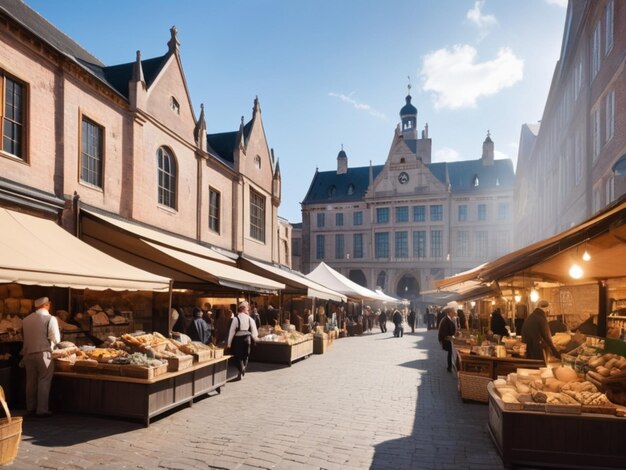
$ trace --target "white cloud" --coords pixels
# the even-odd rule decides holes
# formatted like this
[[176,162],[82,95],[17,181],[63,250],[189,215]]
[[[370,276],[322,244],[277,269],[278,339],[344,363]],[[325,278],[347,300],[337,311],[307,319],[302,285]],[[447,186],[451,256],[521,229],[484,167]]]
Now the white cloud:
[[484,0],[478,0],[474,3],[474,7],[467,12],[466,17],[469,21],[475,24],[478,28],[483,29],[499,24],[495,16],[491,14],[483,14],[481,10],[484,5]]
[[546,0],[546,3],[553,5],[556,5],[563,8],[566,8],[568,3],[568,0]]
[[477,50],[469,45],[457,45],[450,49],[445,48],[437,50],[426,55],[423,60],[421,74],[423,78],[423,90],[434,92],[434,107],[454,109],[465,107],[475,107],[478,97],[494,95],[521,80],[523,76],[523,60],[515,56],[512,50],[508,48],[503,48],[499,50],[496,58],[490,61],[476,62]]
[[365,111],[372,116],[377,117],[382,119],[386,119],[386,116],[382,113],[373,109],[370,105],[363,103],[358,102],[352,98],[353,93],[347,95],[339,93],[329,92],[329,96],[337,98],[343,102],[351,104],[355,109]]
[[436,150],[434,156],[433,163],[459,161],[459,152],[452,148],[447,147],[443,147],[443,148]]

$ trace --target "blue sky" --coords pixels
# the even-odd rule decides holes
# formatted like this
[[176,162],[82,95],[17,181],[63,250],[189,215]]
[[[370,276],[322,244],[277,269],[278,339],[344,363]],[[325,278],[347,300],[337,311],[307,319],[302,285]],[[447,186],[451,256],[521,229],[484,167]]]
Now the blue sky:
[[204,102],[208,133],[237,130],[242,115],[249,121],[255,96],[259,96],[267,139],[280,162],[284,194],[278,214],[293,223],[301,221],[300,206],[317,167],[322,171],[336,169],[336,157],[343,143],[351,167],[384,164],[410,80],[420,130],[427,122],[433,143],[433,161],[479,159],[487,129],[495,142],[496,158],[516,158],[521,124],[540,120],[560,50],[567,0],[299,0],[53,0],[26,0],[27,4],[109,66],[133,61],[137,49],[145,59],[166,53],[170,26],[177,26],[183,64],[196,116]]

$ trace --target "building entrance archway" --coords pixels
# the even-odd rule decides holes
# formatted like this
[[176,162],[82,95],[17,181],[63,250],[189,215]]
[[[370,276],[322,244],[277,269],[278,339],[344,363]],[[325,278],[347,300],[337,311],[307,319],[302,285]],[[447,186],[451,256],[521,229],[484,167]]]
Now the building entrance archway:
[[396,295],[401,298],[411,299],[417,297],[420,293],[420,288],[419,283],[416,278],[412,275],[406,273],[398,282],[396,288]]

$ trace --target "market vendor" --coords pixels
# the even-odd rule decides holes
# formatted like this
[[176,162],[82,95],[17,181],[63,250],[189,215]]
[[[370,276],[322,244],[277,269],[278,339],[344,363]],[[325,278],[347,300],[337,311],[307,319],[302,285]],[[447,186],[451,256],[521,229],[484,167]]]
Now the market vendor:
[[227,343],[234,357],[238,372],[237,380],[241,380],[245,374],[246,367],[247,367],[251,344],[258,339],[258,332],[254,321],[249,315],[249,304],[246,300],[239,304],[237,315],[233,317],[229,332]]
[[556,349],[552,341],[547,319],[547,314],[549,310],[549,302],[545,300],[540,300],[535,309],[524,322],[522,329],[522,341],[527,344],[526,358],[531,359],[545,360],[544,353],[549,351],[559,360],[560,354]]
[[457,307],[456,302],[450,302],[440,311],[444,315],[439,323],[438,332],[438,340],[443,350],[447,351],[447,371],[452,373],[452,344],[451,339],[456,335],[456,323]]
[[23,361],[26,371],[26,390],[27,412],[42,417],[50,416],[49,405],[49,393],[54,371],[54,363],[52,359],[52,350],[60,341],[60,332],[56,318],[49,313],[51,304],[48,296],[36,299],[34,305],[37,310],[23,319],[23,333],[24,339],[22,353],[24,357]]

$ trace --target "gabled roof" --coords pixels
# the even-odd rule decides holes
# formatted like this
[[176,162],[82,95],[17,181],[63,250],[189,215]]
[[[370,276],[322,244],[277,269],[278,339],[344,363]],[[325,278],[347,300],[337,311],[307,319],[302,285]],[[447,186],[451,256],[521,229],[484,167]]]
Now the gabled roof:
[[[308,204],[324,202],[341,202],[358,201],[362,200],[369,186],[369,166],[365,167],[348,168],[347,172],[343,174],[339,174],[335,171],[316,172],[306,196],[302,202],[304,204]],[[383,165],[377,165],[372,167],[373,175],[375,179],[384,167]],[[331,197],[331,190],[334,186],[334,196]],[[353,190],[349,191],[351,185],[353,185]]]
[[[231,131],[233,132],[228,132],[212,134],[207,134],[207,139],[208,149],[210,153],[226,162],[229,166],[233,167],[234,163],[234,154],[237,144],[237,139],[239,131]],[[252,119],[243,127],[244,135],[244,142],[247,142],[252,128]]]
[[[102,68],[102,74],[105,80],[123,96],[129,99],[129,81],[132,79],[133,69],[135,62],[128,62],[130,63],[121,64]],[[150,87],[165,64],[170,55],[168,53],[162,56],[141,61],[145,81],[148,88]]]
[[[482,159],[477,160],[433,163],[426,165],[435,178],[445,184],[450,183],[452,193],[500,188],[505,189],[513,189],[515,177],[511,159],[495,160],[492,165],[483,165]],[[359,201],[363,199],[369,185],[369,167],[349,168],[345,174],[339,174],[335,171],[316,172],[308,192],[301,204],[310,204],[326,202],[342,202]],[[383,165],[372,166],[374,180],[383,169]],[[348,194],[350,185],[355,185],[352,194]],[[478,186],[474,185],[476,176],[478,180]]]

